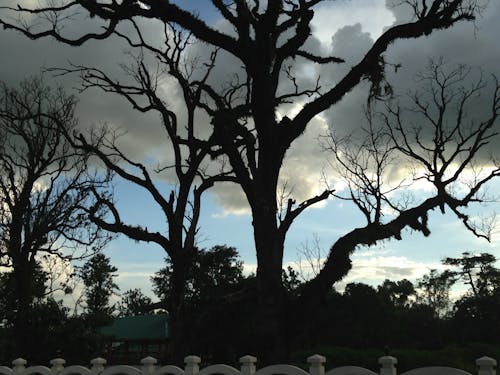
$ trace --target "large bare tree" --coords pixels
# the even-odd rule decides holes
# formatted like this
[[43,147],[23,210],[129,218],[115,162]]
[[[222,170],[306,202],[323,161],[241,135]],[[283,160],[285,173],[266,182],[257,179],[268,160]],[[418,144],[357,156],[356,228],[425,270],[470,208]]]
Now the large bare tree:
[[[332,284],[342,278],[350,267],[349,255],[358,245],[370,245],[387,238],[400,237],[402,229],[408,227],[425,233],[429,231],[426,218],[429,210],[447,205],[454,209],[467,203],[467,199],[458,202],[443,192],[411,209],[402,210],[389,223],[371,219],[366,227],[356,229],[338,239],[332,247],[323,269],[303,289],[298,304],[292,304],[282,284],[282,265],[285,239],[287,232],[298,215],[313,204],[330,197],[332,190],[326,189],[323,193],[298,203],[290,199],[281,212],[277,200],[278,180],[284,159],[292,143],[301,136],[315,116],[332,107],[363,80],[372,81],[372,95],[379,95],[384,75],[384,54],[394,41],[428,35],[436,30],[448,28],[459,22],[474,20],[481,7],[481,2],[476,0],[404,0],[397,3],[411,8],[413,17],[407,22],[388,28],[373,44],[361,59],[332,87],[322,90],[319,83],[310,87],[300,87],[288,66],[296,58],[319,64],[328,64],[333,69],[344,62],[341,56],[318,57],[304,47],[310,36],[314,10],[321,0],[232,1],[213,0],[209,2],[231,28],[227,33],[209,25],[196,15],[172,2],[161,0],[123,1],[102,1],[72,0],[57,6],[42,6],[36,9],[16,8],[11,11],[27,14],[42,15],[49,27],[14,24],[3,18],[0,22],[8,29],[14,29],[34,39],[50,36],[68,45],[80,45],[91,39],[104,39],[115,34],[124,35],[119,25],[132,23],[131,32],[127,37],[131,45],[154,48],[142,36],[141,27],[147,20],[155,20],[166,25],[173,24],[209,45],[234,57],[242,67],[235,84],[224,87],[201,81],[197,84],[203,95],[202,106],[210,116],[214,131],[209,153],[214,157],[224,154],[228,159],[233,173],[246,196],[253,218],[254,239],[258,263],[257,275],[258,287],[256,317],[259,321],[255,334],[260,343],[259,352],[276,360],[285,355],[291,324],[287,317],[305,311],[331,288]],[[63,25],[68,15],[79,11],[105,23],[103,27],[84,35],[65,34]],[[278,108],[289,103],[298,104],[300,109],[294,116],[278,116]],[[395,130],[394,139],[401,150],[411,154],[417,151],[398,139]]]
[[[474,79],[471,68],[462,65],[452,69],[442,62],[432,62],[426,70],[418,75],[420,87],[407,95],[405,99],[386,103],[379,113],[368,112],[368,126],[358,132],[358,137],[350,135],[344,138],[331,133],[325,140],[326,149],[334,155],[334,166],[346,184],[346,191],[335,194],[337,198],[353,202],[366,219],[366,227],[358,228],[339,239],[332,247],[324,269],[331,263],[337,270],[338,278],[347,273],[350,268],[349,254],[359,245],[371,245],[381,240],[392,238],[400,240],[404,229],[414,230],[428,236],[430,232],[428,217],[429,212],[438,208],[444,215],[447,210],[456,216],[473,235],[489,241],[494,223],[493,217],[478,218],[475,214],[468,214],[466,208],[496,199],[487,195],[485,186],[500,175],[500,164],[493,153],[494,149],[492,142],[498,135],[497,119],[500,113],[500,85],[494,75],[489,83],[479,76]],[[423,187],[428,192],[416,194]],[[333,265],[339,262],[343,267]],[[319,281],[313,280],[310,286]]]
[[[84,210],[94,202],[91,190],[102,190],[108,182],[108,174],[91,174],[87,155],[73,149],[60,129],[60,124],[70,131],[77,123],[74,116],[75,98],[67,95],[61,90],[50,89],[39,77],[22,82],[20,89],[12,89],[2,84],[0,96],[0,243],[2,266],[12,268],[15,289],[13,293],[16,299],[17,311],[15,324],[17,349],[20,355],[30,341],[26,325],[30,308],[34,295],[34,274],[42,255],[50,254],[67,260],[80,258],[102,248],[109,239],[105,232],[88,220]],[[95,214],[100,217],[107,211],[100,209]]]
[[[209,128],[209,124],[204,123],[199,113],[205,111],[201,99],[203,88],[214,67],[217,51],[210,53],[205,60],[186,59],[183,53],[193,41],[192,35],[167,24],[164,30],[165,43],[162,48],[146,44],[139,33],[139,40],[132,40],[126,35],[117,33],[132,45],[141,48],[136,56],[131,55],[131,62],[123,65],[123,72],[127,78],[126,82],[110,75],[100,69],[75,65],[66,69],[52,69],[56,74],[65,75],[78,73],[82,82],[81,91],[96,89],[122,96],[135,110],[144,113],[154,113],[159,115],[159,124],[162,129],[165,143],[164,161],[153,165],[133,159],[118,147],[120,139],[115,130],[107,127],[92,131],[87,137],[82,134],[65,134],[73,146],[98,157],[109,171],[127,183],[137,186],[149,195],[164,216],[165,222],[164,230],[154,232],[145,226],[126,222],[113,198],[94,191],[95,204],[87,209],[90,220],[111,233],[122,234],[136,241],[149,242],[160,246],[166,253],[172,265],[172,274],[167,287],[162,293],[170,298],[156,304],[151,304],[150,309],[161,307],[168,310],[171,356],[180,363],[189,347],[189,335],[185,335],[185,301],[188,278],[196,252],[196,245],[202,194],[217,182],[235,181],[230,166],[226,166],[220,154],[210,152],[216,144],[213,133],[202,130]],[[178,115],[167,103],[172,99],[162,91],[161,83],[168,78],[173,78],[170,88],[184,99]],[[162,63],[154,69],[147,64],[151,56]],[[104,219],[98,214],[101,209],[109,210],[110,215]]]

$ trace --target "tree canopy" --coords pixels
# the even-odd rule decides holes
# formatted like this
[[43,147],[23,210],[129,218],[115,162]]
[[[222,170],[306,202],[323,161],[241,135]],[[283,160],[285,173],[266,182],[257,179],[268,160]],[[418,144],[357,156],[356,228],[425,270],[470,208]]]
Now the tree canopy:
[[[17,308],[16,322],[18,351],[22,351],[28,339],[27,324],[30,306],[38,292],[37,285],[41,284],[36,281],[42,256],[55,256],[63,260],[78,259],[103,247],[110,238],[97,226],[92,224],[84,210],[91,205],[92,190],[104,190],[110,177],[105,173],[93,173],[89,165],[89,156],[73,149],[64,135],[64,131],[72,131],[76,124],[74,110],[76,101],[75,97],[68,95],[61,89],[51,89],[39,76],[22,82],[19,88],[9,88],[4,83],[0,85],[0,179],[0,264],[12,269],[13,285]],[[100,208],[95,215],[102,216],[106,211]]]
[[79,271],[79,276],[82,280],[85,287],[84,293],[85,295],[85,312],[88,318],[89,323],[94,327],[101,326],[109,322],[115,309],[114,304],[111,303],[110,299],[119,289],[114,280],[116,276],[115,272],[119,269],[112,265],[110,259],[102,253],[97,253],[85,262]]

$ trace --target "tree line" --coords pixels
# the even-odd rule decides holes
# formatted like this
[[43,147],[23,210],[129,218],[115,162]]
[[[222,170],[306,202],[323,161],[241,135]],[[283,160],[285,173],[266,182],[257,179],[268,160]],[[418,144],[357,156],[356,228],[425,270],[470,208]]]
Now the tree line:
[[[499,83],[494,77],[486,83],[481,76],[469,86],[461,85],[471,73],[464,65],[449,69],[441,64],[431,64],[405,103],[392,99],[393,88],[387,78],[385,55],[392,43],[420,37],[472,20],[484,9],[481,0],[429,1],[399,1],[399,6],[409,9],[407,22],[389,27],[337,82],[300,81],[293,67],[301,63],[318,64],[334,71],[346,63],[342,56],[321,56],[309,50],[312,22],[319,0],[267,1],[207,2],[218,12],[231,31],[215,28],[174,2],[149,0],[108,2],[76,0],[71,2],[40,4],[37,8],[1,6],[0,22],[6,31],[15,31],[33,39],[52,37],[62,43],[78,46],[88,41],[117,37],[137,52],[123,66],[128,79],[120,80],[99,68],[76,64],[52,70],[55,74],[80,77],[81,91],[98,89],[121,97],[140,113],[157,113],[171,163],[152,168],[143,161],[131,159],[118,145],[116,130],[96,127],[87,133],[76,131],[75,98],[27,85],[19,92],[5,89],[2,99],[2,183],[2,261],[13,270],[20,311],[27,312],[34,292],[32,284],[38,254],[45,252],[73,259],[99,250],[113,235],[122,234],[134,240],[154,243],[163,248],[170,262],[167,307],[170,314],[174,356],[178,361],[193,348],[185,333],[191,295],[189,279],[196,266],[196,238],[203,194],[216,184],[232,183],[241,189],[251,212],[254,242],[258,265],[254,283],[249,283],[240,293],[228,294],[233,307],[254,301],[248,312],[254,325],[246,332],[263,362],[285,359],[300,327],[308,323],[310,308],[328,301],[333,285],[343,279],[352,267],[351,254],[358,248],[393,238],[400,240],[407,229],[430,235],[429,211],[452,212],[473,235],[489,240],[492,226],[478,221],[466,209],[488,199],[483,189],[500,174],[499,164],[494,157],[488,159],[489,166],[464,183],[464,176],[482,166],[484,154],[497,134],[495,124],[500,110]],[[325,139],[324,149],[329,151],[347,188],[340,193],[326,185],[323,192],[299,201],[289,192],[280,196],[279,179],[288,151],[309,127],[314,117],[333,107],[364,81],[370,86],[367,103],[379,103],[371,113],[359,139],[339,136],[333,130]],[[349,201],[362,212],[365,224],[338,236],[318,274],[291,292],[282,276],[285,239],[296,218],[310,206],[330,198]],[[166,229],[160,233],[124,221],[108,183],[114,177],[145,190],[164,215]],[[177,85],[183,101],[180,111],[173,111],[159,84],[165,74]],[[391,166],[402,160],[416,172],[391,185],[386,178]],[[30,333],[25,323],[30,317],[17,314],[19,353],[25,352]],[[149,40],[142,21],[156,20],[164,26],[160,44]],[[422,199],[409,199],[404,187],[422,180],[432,187]],[[223,85],[214,74],[221,59],[229,57],[237,61]],[[76,17],[89,24],[84,34],[68,32],[68,22]],[[479,116],[472,110],[480,93],[489,105]],[[176,182],[166,193],[158,185],[158,178],[167,175]],[[195,40],[207,48],[193,58],[190,54]],[[22,20],[24,15],[40,15],[35,28]],[[293,106],[299,109],[297,114],[286,110]],[[67,247],[81,253],[68,254]]]
[[[311,306],[306,324],[293,328],[296,337],[289,344],[290,353],[337,347],[364,350],[368,348],[388,351],[401,349],[436,350],[455,345],[467,346],[475,343],[495,345],[500,329],[500,323],[497,312],[500,307],[500,270],[495,266],[496,258],[489,253],[473,254],[465,251],[460,258],[443,258],[443,265],[451,266],[441,272],[432,270],[414,283],[406,279],[396,281],[388,280],[377,286],[354,282],[347,284],[342,292],[332,289],[322,306]],[[80,280],[72,286],[81,285],[81,299],[77,300],[78,309],[71,309],[50,287],[50,272],[37,265],[33,282],[34,295],[27,314],[31,345],[27,359],[34,363],[45,363],[58,355],[73,363],[87,364],[89,358],[105,355],[110,339],[99,334],[99,328],[110,324],[117,317],[162,313],[172,295],[171,291],[172,263],[167,259],[165,265],[150,278],[157,303],[137,288],[120,293],[115,281],[117,269],[103,253],[97,253],[85,262],[72,277]],[[252,311],[255,301],[236,298],[241,291],[250,287],[256,288],[255,274],[243,275],[243,265],[235,248],[224,246],[216,246],[207,250],[196,250],[194,270],[188,276],[185,323],[185,339],[194,352],[210,362],[235,362],[242,353],[252,353],[260,343],[251,341],[249,334],[258,322],[252,321]],[[17,305],[12,286],[13,272],[0,273],[1,307],[0,311],[1,327],[0,353],[2,362],[10,361],[15,350],[12,341],[6,338],[15,336]],[[297,293],[305,284],[299,272],[290,267],[282,272],[283,281],[291,294]],[[457,282],[465,287],[458,297],[451,298],[450,291]],[[163,362],[170,362],[172,357],[158,358]],[[65,293],[75,292],[66,288]]]

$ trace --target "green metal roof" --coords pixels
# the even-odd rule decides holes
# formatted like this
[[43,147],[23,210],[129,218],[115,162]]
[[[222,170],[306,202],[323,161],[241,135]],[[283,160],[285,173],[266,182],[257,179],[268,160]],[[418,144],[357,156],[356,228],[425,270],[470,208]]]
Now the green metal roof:
[[113,337],[118,340],[139,340],[162,339],[168,338],[168,314],[158,314],[156,315],[147,315],[123,317],[115,319],[111,325],[100,328],[101,335]]

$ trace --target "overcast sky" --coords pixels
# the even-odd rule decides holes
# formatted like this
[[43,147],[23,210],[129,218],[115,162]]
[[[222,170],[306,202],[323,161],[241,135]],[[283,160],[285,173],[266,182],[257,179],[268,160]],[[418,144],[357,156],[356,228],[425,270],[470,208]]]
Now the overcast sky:
[[[391,241],[369,249],[360,249],[354,257],[354,268],[345,281],[358,281],[379,284],[386,278],[396,279],[407,278],[414,280],[433,268],[439,267],[440,259],[446,256],[456,256],[465,251],[488,251],[500,257],[498,229],[491,243],[477,239],[467,232],[453,216],[432,213],[430,217],[431,237],[425,238],[419,234],[406,233],[401,241]],[[309,50],[324,55],[331,54],[345,59],[346,63],[340,66],[298,66],[301,82],[307,84],[319,73],[325,89],[334,84],[350,67],[358,61],[387,26],[407,20],[406,9],[387,7],[384,0],[340,0],[323,2],[316,8],[313,22],[313,35],[307,43]],[[403,95],[416,86],[415,73],[425,67],[430,58],[443,58],[449,64],[467,64],[482,70],[487,81],[493,73],[500,75],[500,51],[498,40],[500,33],[500,2],[494,0],[475,24],[465,23],[417,40],[399,41],[391,45],[386,56],[387,63],[402,66],[396,71],[389,69],[388,77],[398,95]],[[77,48],[64,46],[50,39],[32,41],[10,31],[0,30],[0,80],[14,86],[23,78],[37,73],[44,67],[64,67],[70,62],[97,67],[116,77],[122,77],[119,65],[127,60],[125,45],[116,38],[87,44]],[[322,174],[327,166],[317,139],[329,129],[347,133],[364,122],[363,110],[367,97],[367,85],[362,84],[351,92],[341,103],[312,121],[305,134],[294,144],[287,157],[281,178],[293,187],[293,193],[299,201],[316,194],[323,189]],[[105,122],[126,130],[121,145],[128,155],[138,160],[168,160],[166,141],[156,116],[137,113],[121,98],[93,90],[80,95],[78,111],[80,126],[86,128]],[[204,199],[199,242],[201,247],[223,244],[237,247],[248,271],[256,269],[250,218],[242,193],[234,186],[220,186]],[[303,246],[317,238],[324,254],[337,237],[353,228],[364,224],[361,215],[345,202],[332,199],[308,210],[291,228],[286,244],[285,261],[295,267]],[[119,269],[119,284],[122,290],[141,286],[149,293],[149,276],[162,266],[163,252],[157,247],[134,242],[120,237],[105,250]],[[132,222],[161,230],[165,227],[160,212],[139,189],[117,181],[117,198],[124,217]],[[208,22],[221,29],[227,28],[214,11],[207,8],[204,0],[184,0],[179,3],[197,11]],[[214,78],[223,80],[235,65],[230,58],[221,56]],[[176,88],[165,81],[164,88],[170,106],[175,109],[181,102]],[[62,79],[50,78],[51,83],[62,83],[71,93],[78,84],[77,77]],[[486,214],[499,209],[498,204],[490,204],[480,209]],[[72,24],[67,26],[70,32],[81,32],[86,26],[78,25],[71,31]],[[153,39],[157,28],[155,24],[147,27]],[[203,46],[193,46],[193,52],[206,53]],[[13,4],[12,0],[0,0],[0,5]],[[491,190],[500,193],[497,181]],[[483,103],[479,103],[477,112],[481,112]],[[29,4],[35,1],[15,2]]]

